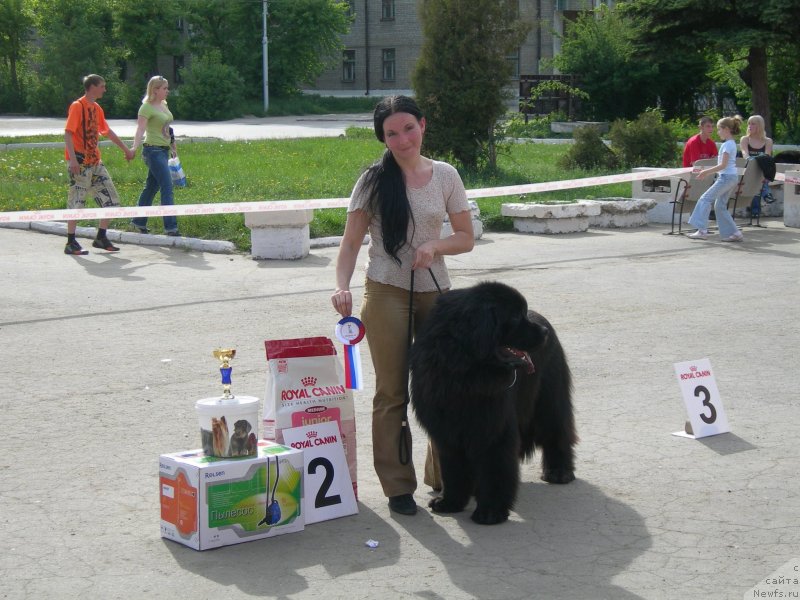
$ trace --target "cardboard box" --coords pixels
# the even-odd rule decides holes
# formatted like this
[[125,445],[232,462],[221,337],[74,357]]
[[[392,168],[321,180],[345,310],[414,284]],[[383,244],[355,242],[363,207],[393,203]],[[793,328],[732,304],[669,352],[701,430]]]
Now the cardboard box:
[[199,550],[204,550],[303,530],[305,525],[303,510],[303,451],[261,440],[255,457],[227,458],[210,457],[200,450],[161,455],[159,459],[161,517],[161,536]]

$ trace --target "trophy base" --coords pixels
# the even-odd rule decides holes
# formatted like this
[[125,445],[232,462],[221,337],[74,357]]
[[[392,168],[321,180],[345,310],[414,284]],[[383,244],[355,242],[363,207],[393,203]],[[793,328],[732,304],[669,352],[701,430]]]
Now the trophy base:
[[258,413],[259,401],[257,397],[247,396],[239,396],[230,398],[217,397],[198,400],[195,406],[200,426],[202,446],[204,453],[208,456],[226,458],[248,456],[255,456],[257,452],[258,428]]

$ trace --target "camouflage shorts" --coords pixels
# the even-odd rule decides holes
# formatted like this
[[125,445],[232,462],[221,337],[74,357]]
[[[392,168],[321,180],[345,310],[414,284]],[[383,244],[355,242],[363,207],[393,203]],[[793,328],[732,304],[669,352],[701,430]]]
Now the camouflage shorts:
[[87,196],[92,195],[98,207],[120,206],[120,202],[118,193],[106,168],[102,163],[88,166],[81,165],[80,173],[76,175],[70,174],[70,185],[68,195],[68,209],[74,209],[85,208]]

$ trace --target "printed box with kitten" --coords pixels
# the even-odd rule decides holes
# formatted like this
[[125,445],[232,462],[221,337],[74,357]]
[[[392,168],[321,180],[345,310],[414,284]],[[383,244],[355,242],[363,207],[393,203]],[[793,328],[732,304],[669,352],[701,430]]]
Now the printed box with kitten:
[[303,530],[305,525],[303,510],[303,451],[262,440],[258,442],[257,456],[237,458],[219,458],[207,456],[202,450],[198,450],[160,455],[159,460],[161,519],[161,536],[198,550],[203,550],[260,539]]

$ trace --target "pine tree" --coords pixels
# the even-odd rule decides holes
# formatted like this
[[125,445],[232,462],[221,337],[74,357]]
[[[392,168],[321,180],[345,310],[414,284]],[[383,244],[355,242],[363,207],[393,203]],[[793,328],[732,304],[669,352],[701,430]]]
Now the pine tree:
[[420,56],[412,77],[416,98],[427,118],[425,150],[430,155],[455,159],[468,169],[493,162],[492,133],[496,122],[506,111],[506,87],[509,83],[512,67],[506,57],[521,44],[531,26],[519,20],[517,0],[421,0],[420,12],[424,38]]

